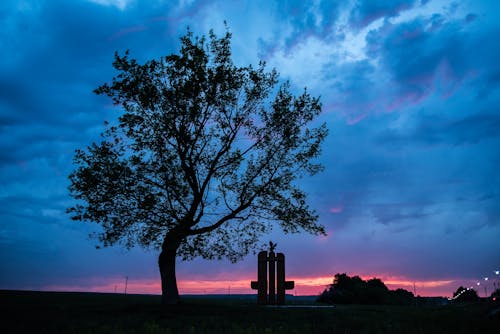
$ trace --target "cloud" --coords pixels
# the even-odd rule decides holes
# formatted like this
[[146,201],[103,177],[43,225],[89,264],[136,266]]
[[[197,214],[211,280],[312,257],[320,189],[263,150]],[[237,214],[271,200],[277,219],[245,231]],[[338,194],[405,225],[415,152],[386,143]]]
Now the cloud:
[[370,114],[374,113],[382,108],[381,101],[377,94],[378,90],[375,86],[376,82],[375,69],[374,65],[365,59],[351,62],[339,63],[335,60],[326,65],[322,68],[324,83],[328,83],[327,90],[332,95],[328,97],[329,103],[326,107],[328,111],[340,113],[349,125],[360,121]]
[[[392,84],[397,93],[393,98],[393,104],[392,109],[410,104],[415,104],[435,93],[445,98],[458,92],[460,87],[473,80],[482,82],[488,87],[492,87],[495,80],[495,73],[498,73],[498,64],[490,57],[495,54],[500,55],[497,46],[487,50],[483,49],[493,37],[494,31],[490,31],[472,34],[477,27],[466,25],[463,21],[453,20],[446,20],[441,14],[435,14],[428,18],[418,17],[408,22],[394,24],[387,22],[378,29],[370,31],[367,36],[367,55],[381,65],[382,69],[391,75]],[[472,52],[469,50],[484,50],[484,52]]]
[[333,206],[335,207],[331,207],[329,211],[332,213],[336,213],[334,214],[341,213],[343,210],[343,206]]
[[[434,214],[426,211],[425,212],[426,206],[421,203],[391,203],[389,204],[378,204],[372,205],[372,212],[377,222],[386,225],[394,223],[401,224],[406,222],[412,225],[415,221],[427,219]],[[398,232],[402,232],[399,229]]]
[[88,0],[89,2],[105,6],[113,6],[123,11],[124,10],[126,9],[128,5],[133,1],[129,0]]
[[286,50],[291,50],[298,44],[303,42],[309,38],[314,37],[328,40],[335,36],[335,25],[340,13],[340,4],[334,1],[328,1],[322,0],[313,3],[302,1],[280,1],[276,6],[276,16],[289,18],[288,23],[290,30],[285,40],[285,46]]
[[357,28],[362,28],[368,25],[372,22],[380,18],[388,18],[396,16],[402,11],[412,8],[416,2],[415,0],[408,0],[386,1],[382,0],[362,1],[356,0],[350,15],[350,23]]
[[[5,1],[0,5],[3,21],[0,37],[0,194],[0,262],[1,287],[82,286],[87,278],[101,279],[138,275],[137,280],[157,280],[156,254],[137,250],[128,253],[118,248],[95,251],[96,240],[86,239],[96,226],[72,223],[63,211],[70,205],[67,188],[74,150],[98,140],[103,121],[116,117],[108,99],[93,95],[92,90],[115,75],[111,65],[114,51],[129,50],[140,62],[176,51],[179,37],[189,25],[196,34],[206,34],[211,27],[221,34],[226,19],[233,34],[233,52],[237,65],[255,64],[262,57],[298,90],[306,85],[313,96],[320,95],[325,113],[320,117],[330,128],[321,159],[326,168],[323,174],[299,181],[329,232],[329,237],[321,240],[308,236],[270,235],[287,255],[287,271],[296,278],[330,277],[339,272],[418,278],[423,282],[470,278],[498,262],[497,241],[500,218],[498,168],[500,161],[499,147],[500,47],[495,41],[500,32],[494,4],[485,2],[463,3],[428,1],[363,2],[301,1],[254,1],[233,3],[225,1],[125,1],[71,2]],[[249,276],[255,275],[255,258],[251,256],[236,265],[220,262],[197,261],[179,264],[179,276],[191,282],[209,277],[241,277],[231,272]]]
[[483,112],[479,111],[473,114],[460,117],[452,118],[436,115],[423,115],[415,120],[412,129],[387,129],[378,136],[378,141],[383,144],[391,145],[393,147],[397,146],[401,147],[413,144],[417,144],[426,146],[439,145],[467,145],[480,143],[481,141],[490,139],[498,141],[500,134],[500,115],[492,111]]

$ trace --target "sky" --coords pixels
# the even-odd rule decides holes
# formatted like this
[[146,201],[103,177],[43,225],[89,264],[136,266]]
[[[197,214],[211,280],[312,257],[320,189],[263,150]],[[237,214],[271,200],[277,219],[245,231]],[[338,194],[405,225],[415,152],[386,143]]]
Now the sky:
[[[91,91],[113,77],[113,53],[127,50],[140,62],[178,52],[179,38],[189,28],[199,36],[213,30],[222,36],[226,20],[232,35],[233,59],[238,66],[256,65],[261,59],[281,73],[281,80],[289,80],[295,93],[306,87],[312,95],[321,97],[323,112],[319,119],[330,128],[321,159],[326,169],[321,174],[299,181],[329,235],[325,237],[306,235],[284,235],[276,230],[261,241],[277,240],[277,250],[286,254],[287,279],[296,281],[295,295],[319,294],[337,273],[381,278],[390,288],[401,287],[425,296],[450,296],[460,286],[474,286],[482,297],[500,282],[494,271],[500,269],[500,42],[500,4],[496,1],[408,0],[380,1],[245,1],[25,0],[3,0],[0,5],[0,251],[0,289],[124,292],[126,279],[129,293],[161,293],[156,251],[115,247],[96,249],[97,241],[88,237],[98,226],[71,221],[65,210],[73,204],[68,189],[74,151],[98,140],[105,120],[114,120],[118,114],[109,100]],[[178,263],[177,276],[181,293],[252,293],[249,280],[256,280],[257,258],[252,253],[239,263],[197,260]]]

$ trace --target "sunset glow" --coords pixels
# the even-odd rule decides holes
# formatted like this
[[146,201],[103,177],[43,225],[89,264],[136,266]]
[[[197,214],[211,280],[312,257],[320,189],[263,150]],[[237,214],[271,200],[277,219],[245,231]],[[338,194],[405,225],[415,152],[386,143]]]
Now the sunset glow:
[[[181,294],[256,294],[256,291],[250,288],[250,282],[253,278],[244,278],[233,280],[181,280],[177,283]],[[375,277],[380,279],[386,284],[389,289],[403,288],[413,293],[414,286],[418,295],[429,296],[443,296],[447,297],[451,296],[456,285],[463,283],[453,280],[429,281],[415,281],[393,278],[374,275],[361,277],[362,279],[367,280]],[[81,286],[77,285],[49,285],[45,286],[40,290],[49,291],[82,291],[112,293],[125,293],[125,278],[114,278],[106,280],[92,279],[90,285]],[[293,295],[319,295],[327,286],[333,282],[333,277],[291,277],[287,279],[295,281],[295,289],[286,293]],[[161,294],[160,279],[144,279],[140,280],[128,279],[127,284],[127,293],[134,294]]]

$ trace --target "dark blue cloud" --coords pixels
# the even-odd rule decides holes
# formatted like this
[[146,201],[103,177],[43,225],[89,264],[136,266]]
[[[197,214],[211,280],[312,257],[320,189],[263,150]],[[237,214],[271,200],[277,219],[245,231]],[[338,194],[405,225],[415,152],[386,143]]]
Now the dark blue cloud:
[[[102,6],[85,1],[63,2],[54,1],[23,3],[3,1],[0,14],[5,25],[0,33],[2,56],[0,63],[0,182],[0,242],[1,272],[9,271],[11,275],[1,278],[1,287],[40,286],[54,280],[81,275],[82,271],[75,262],[84,260],[86,252],[93,249],[95,242],[86,238],[93,229],[70,221],[65,212],[70,203],[67,191],[68,175],[72,169],[72,160],[75,149],[84,147],[97,139],[104,120],[115,117],[108,100],[94,95],[91,91],[114,76],[111,65],[114,51],[130,50],[132,55],[141,60],[168,54],[178,41],[164,32],[179,29],[167,19],[157,19],[164,14],[168,18],[169,6],[163,6],[161,14],[155,7],[137,4],[133,11],[121,11],[115,7]],[[96,275],[108,265],[100,265],[86,274]],[[70,245],[64,244],[69,239],[77,239]],[[33,283],[33,277],[39,280]]]
[[[387,71],[391,73],[399,91],[401,98],[413,101],[417,101],[436,90],[443,95],[449,95],[466,80],[476,80],[475,86],[484,85],[482,90],[483,94],[497,88],[496,81],[499,66],[496,60],[500,55],[500,47],[491,44],[498,31],[494,29],[479,32],[475,31],[479,26],[473,27],[463,21],[446,21],[440,14],[434,14],[429,19],[419,18],[412,21],[399,24],[393,24],[386,22],[381,28],[371,31],[367,36],[367,51],[372,58],[380,61]],[[479,21],[471,24],[481,24]]]
[[373,88],[376,84],[374,75],[375,71],[374,65],[365,59],[358,61],[345,63],[338,65],[335,61],[326,65],[323,70],[324,74],[324,79],[328,84],[327,90],[335,93],[334,103],[325,105],[326,110],[334,110],[343,113],[349,123],[357,122],[363,118],[379,109],[378,100],[376,93]]
[[[11,29],[2,31],[2,37],[8,37],[3,54],[7,55],[0,63],[0,126],[7,135],[1,144],[2,152],[0,160],[5,163],[23,161],[27,159],[53,156],[62,147],[74,147],[95,137],[103,120],[112,116],[108,109],[109,101],[94,95],[91,91],[113,76],[111,65],[114,51],[130,49],[131,53],[140,60],[167,54],[177,41],[166,37],[163,32],[169,29],[169,21],[155,19],[159,14],[147,6],[137,6],[131,15],[112,7],[105,7],[85,1],[73,2],[42,2],[35,6],[17,9],[13,3],[10,11],[4,14],[11,23]],[[133,47],[144,43],[149,46],[146,50],[141,47]],[[132,29],[137,25],[144,26],[144,30]]]
[[276,15],[279,17],[286,17],[286,21],[294,28],[292,35],[298,35],[317,34],[324,37],[332,29],[334,24],[338,17],[340,8],[340,3],[335,1],[328,1],[322,0],[317,2],[313,5],[310,3],[303,1],[296,1],[289,0],[278,2],[276,6]]
[[372,31],[367,37],[368,47],[373,58],[379,57],[402,89],[402,94],[411,94],[415,100],[430,93],[435,75],[441,66],[444,75],[451,76],[451,80],[458,80],[462,78],[467,67],[462,66],[465,59],[463,55],[464,47],[455,27],[450,27],[449,31],[433,32],[426,29],[427,23],[423,20],[415,20],[415,21],[395,26],[389,23],[377,31]]
[[[372,207],[372,211],[377,222],[385,225],[394,224],[401,224],[408,223],[407,228],[409,229],[413,227],[415,221],[428,219],[436,213],[430,212],[426,212],[425,207],[422,203],[393,203],[391,204],[377,204]],[[401,230],[396,231],[401,233]]]
[[444,145],[460,145],[477,144],[484,140],[490,140],[500,141],[500,114],[494,111],[487,111],[485,112],[478,112],[469,116],[452,118],[435,115],[422,116],[416,121],[413,129],[405,131],[386,130],[378,136],[378,140],[381,144],[401,148],[411,145],[417,144],[425,146]]
[[418,1],[412,0],[400,0],[394,1],[374,0],[372,1],[356,1],[355,5],[350,14],[350,24],[358,28],[361,28],[380,18],[388,18],[396,16],[402,11],[412,8],[416,3]]
[[[287,36],[276,36],[278,40],[284,39],[284,52],[288,53],[295,47],[312,37],[332,42],[344,39],[344,33],[336,27],[336,22],[339,16],[341,7],[341,3],[336,1],[328,1],[322,0],[315,3],[314,5],[309,2],[290,0],[277,2],[272,13],[277,20],[283,20],[285,17],[284,23],[291,28],[291,31],[287,31]],[[270,40],[259,39],[259,56],[266,61],[276,50],[275,40]]]

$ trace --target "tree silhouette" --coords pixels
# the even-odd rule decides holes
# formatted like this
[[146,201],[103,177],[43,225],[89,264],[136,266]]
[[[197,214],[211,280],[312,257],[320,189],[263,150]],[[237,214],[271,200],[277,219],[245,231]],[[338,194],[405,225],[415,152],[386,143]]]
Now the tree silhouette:
[[478,301],[479,297],[476,291],[477,290],[475,290],[471,288],[467,288],[467,289],[462,286],[461,286],[453,293],[454,301],[457,302],[469,302]]
[[365,281],[358,276],[349,277],[346,273],[334,275],[334,280],[332,284],[322,292],[318,298],[318,302],[341,304],[380,304],[409,305],[414,301],[414,297],[412,293],[403,289],[389,290],[383,282],[377,278],[373,278]]
[[110,82],[96,89],[95,93],[109,96],[120,107],[118,120],[107,125],[102,141],[76,152],[74,161],[77,167],[70,176],[70,194],[79,201],[68,210],[74,220],[99,223],[103,230],[97,236],[104,247],[120,243],[130,248],[136,245],[161,250],[158,262],[161,276],[163,303],[173,304],[179,301],[175,270],[176,256],[186,260],[199,256],[209,259],[226,257],[235,262],[254,248],[260,237],[277,225],[286,233],[306,232],[325,235],[324,227],[317,223],[317,216],[306,202],[306,194],[293,182],[298,178],[319,172],[323,167],[313,160],[320,155],[320,145],[327,133],[325,124],[315,126],[311,124],[321,111],[320,101],[305,90],[298,97],[291,94],[289,82],[279,84],[276,70],[267,71],[263,62],[257,67],[237,67],[232,63],[229,31],[220,39],[211,30],[208,37],[196,37],[188,30],[181,40],[181,52],[140,64],[127,53],[120,55],[116,53],[113,65],[119,74]]
[[494,301],[499,301],[500,297],[500,289],[497,289],[491,293],[490,298]]

